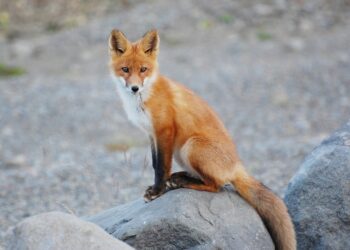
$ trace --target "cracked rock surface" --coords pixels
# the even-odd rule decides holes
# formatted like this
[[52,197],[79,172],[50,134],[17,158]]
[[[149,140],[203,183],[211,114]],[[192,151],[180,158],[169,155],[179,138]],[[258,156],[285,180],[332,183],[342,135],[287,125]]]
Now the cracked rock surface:
[[319,145],[306,159],[297,173],[293,178],[287,189],[285,200],[294,223],[297,235],[298,249],[350,249],[350,243],[349,239],[350,233],[350,120],[348,123]]
[[130,203],[112,208],[93,216],[84,219],[96,223],[110,234],[119,239],[138,249],[274,249],[273,243],[258,214],[230,188],[225,188],[221,192],[216,194],[205,192],[197,192],[192,190],[182,189],[175,190],[168,192],[150,203],[146,203],[140,199]]

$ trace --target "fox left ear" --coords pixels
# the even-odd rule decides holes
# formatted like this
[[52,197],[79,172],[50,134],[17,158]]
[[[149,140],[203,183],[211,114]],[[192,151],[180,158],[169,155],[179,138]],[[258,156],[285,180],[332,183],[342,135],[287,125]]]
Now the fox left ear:
[[129,45],[129,42],[125,36],[121,31],[114,29],[111,32],[109,39],[109,49],[114,52],[118,55],[120,56],[120,55],[124,54],[127,49]]
[[159,44],[159,37],[158,33],[156,29],[154,29],[149,31],[145,34],[144,35],[141,41],[141,45],[143,50],[145,54],[152,55],[156,55],[158,54]]

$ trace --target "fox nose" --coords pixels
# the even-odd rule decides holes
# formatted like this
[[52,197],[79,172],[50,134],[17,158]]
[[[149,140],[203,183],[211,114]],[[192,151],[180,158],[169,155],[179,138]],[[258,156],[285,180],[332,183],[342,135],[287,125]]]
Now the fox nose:
[[139,87],[137,86],[132,86],[131,89],[135,94],[139,89]]

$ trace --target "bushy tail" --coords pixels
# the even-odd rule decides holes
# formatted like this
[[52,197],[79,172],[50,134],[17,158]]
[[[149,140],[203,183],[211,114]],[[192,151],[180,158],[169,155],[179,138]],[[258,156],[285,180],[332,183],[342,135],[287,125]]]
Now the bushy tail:
[[242,165],[238,165],[232,183],[235,187],[237,191],[248,203],[254,207],[262,219],[270,234],[277,250],[296,250],[296,243],[294,227],[284,202],[265,186],[247,173]]

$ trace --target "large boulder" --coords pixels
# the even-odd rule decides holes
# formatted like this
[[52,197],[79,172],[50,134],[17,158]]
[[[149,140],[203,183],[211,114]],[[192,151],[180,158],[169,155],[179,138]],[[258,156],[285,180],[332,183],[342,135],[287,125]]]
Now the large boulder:
[[273,243],[258,214],[243,200],[231,189],[226,189],[218,193],[201,192],[187,189],[177,189],[169,192],[147,204],[141,199],[124,205],[118,206],[86,219],[99,225],[110,234],[119,239],[138,249],[274,249]]
[[336,132],[313,151],[306,159],[297,173],[293,178],[286,191],[285,200],[294,223],[297,235],[298,249],[350,249],[350,120],[344,127]]
[[66,214],[59,212],[50,212],[27,218],[12,229],[9,235],[6,248],[10,250],[87,250],[91,249],[98,250],[128,250],[134,249],[109,235],[99,227],[92,223],[84,221],[72,215]]

